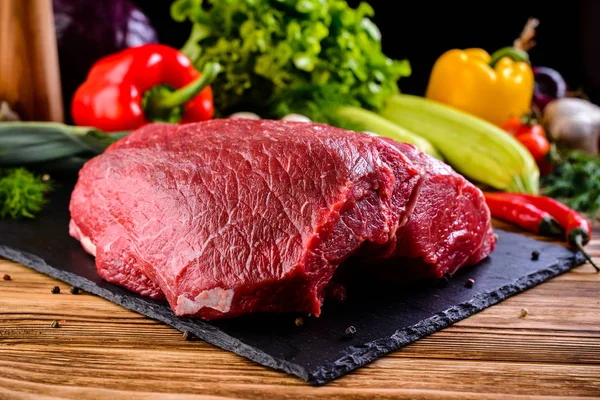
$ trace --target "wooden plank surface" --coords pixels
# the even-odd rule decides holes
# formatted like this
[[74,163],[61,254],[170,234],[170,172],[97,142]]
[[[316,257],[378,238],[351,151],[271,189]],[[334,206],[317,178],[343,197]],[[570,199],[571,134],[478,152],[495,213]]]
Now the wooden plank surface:
[[[494,306],[410,345],[323,387],[311,387],[294,377],[269,369],[200,341],[183,341],[181,332],[87,293],[72,295],[67,285],[12,262],[0,260],[0,275],[10,274],[11,281],[0,280],[0,399],[270,399],[339,399],[459,399],[600,398],[600,277],[590,265],[585,265]],[[600,262],[600,239],[596,239],[587,248]],[[50,328],[51,321],[60,320],[61,328]],[[52,294],[50,289],[57,284],[62,294]],[[520,315],[522,307],[530,312],[523,319]],[[600,238],[600,229],[595,227],[596,238]]]

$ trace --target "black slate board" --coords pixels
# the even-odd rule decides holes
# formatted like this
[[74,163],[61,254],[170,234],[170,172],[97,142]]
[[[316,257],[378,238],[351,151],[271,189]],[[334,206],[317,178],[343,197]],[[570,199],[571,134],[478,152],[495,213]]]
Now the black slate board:
[[[207,323],[202,321],[175,317],[166,303],[145,298],[103,281],[97,275],[93,260],[68,233],[68,202],[73,183],[65,183],[53,194],[51,203],[40,218],[30,221],[0,221],[0,256],[13,260],[142,314],[170,325],[181,331],[189,331],[208,342],[262,364],[298,376],[312,385],[322,385],[411,342],[436,331],[583,263],[583,257],[562,246],[534,240],[518,234],[495,230],[499,237],[498,246],[492,255],[475,267],[464,269],[449,280],[445,286],[435,285],[405,287],[362,284],[348,290],[348,299],[345,303],[327,302],[320,318],[307,318],[301,327],[294,325],[296,315],[261,315]],[[357,331],[353,338],[344,338],[344,332],[351,324]],[[540,252],[539,261],[530,260],[533,249]],[[476,280],[473,288],[467,288],[464,283],[469,278]]]

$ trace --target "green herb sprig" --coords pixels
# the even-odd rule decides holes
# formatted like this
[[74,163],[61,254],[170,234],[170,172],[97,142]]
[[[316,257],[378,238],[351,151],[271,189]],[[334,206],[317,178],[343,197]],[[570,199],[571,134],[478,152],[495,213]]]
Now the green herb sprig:
[[89,127],[70,126],[61,123],[16,121],[0,123],[0,219],[13,218],[13,219],[34,218],[41,212],[48,202],[48,193],[52,191],[54,184],[43,173],[37,174],[31,171],[46,171],[50,172],[77,171],[91,158],[103,152],[109,146],[129,133],[127,132],[108,134]]
[[37,175],[22,167],[17,168],[0,169],[0,219],[10,218],[14,219],[35,218],[43,209],[46,205],[48,201],[47,195],[53,188],[53,182],[47,177]]
[[541,182],[541,191],[544,195],[555,198],[576,210],[599,219],[600,201],[600,157],[588,154],[578,150],[574,150],[562,149],[558,150],[554,149],[553,157],[555,166],[553,170],[549,175],[542,177]]

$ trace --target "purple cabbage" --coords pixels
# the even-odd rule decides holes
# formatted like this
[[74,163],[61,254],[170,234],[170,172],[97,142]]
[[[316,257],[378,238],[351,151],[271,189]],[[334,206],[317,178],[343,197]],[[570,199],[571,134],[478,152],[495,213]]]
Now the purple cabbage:
[[54,22],[56,32],[65,110],[65,118],[70,122],[70,104],[73,93],[84,80],[93,63],[102,57],[126,48],[139,46],[148,43],[157,43],[159,39],[156,31],[148,18],[139,7],[129,0],[53,0]]

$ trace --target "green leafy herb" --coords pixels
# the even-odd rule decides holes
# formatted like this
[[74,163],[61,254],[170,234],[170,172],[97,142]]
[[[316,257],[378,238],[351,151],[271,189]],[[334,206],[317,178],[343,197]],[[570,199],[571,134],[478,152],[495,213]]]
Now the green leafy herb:
[[575,150],[566,150],[554,152],[555,167],[551,173],[541,179],[542,194],[555,198],[577,211],[591,215],[596,215],[600,209],[600,157],[587,154],[581,151]]
[[51,191],[52,187],[52,182],[42,176],[38,176],[22,167],[17,168],[7,169],[0,170],[0,218],[4,219],[9,217],[14,219],[33,218],[42,211],[47,202],[47,193]]
[[189,38],[182,49],[200,70],[207,62],[218,62],[224,70],[212,84],[216,107],[222,115],[240,110],[255,111],[265,117],[281,117],[284,113],[301,112],[315,121],[330,122],[333,105],[356,105],[371,109],[381,108],[384,98],[399,91],[397,81],[411,74],[410,64],[405,60],[392,60],[382,53],[380,29],[371,21],[375,11],[365,2],[352,9],[345,0],[177,0],[172,4],[171,15],[177,21],[190,21],[194,24]]

